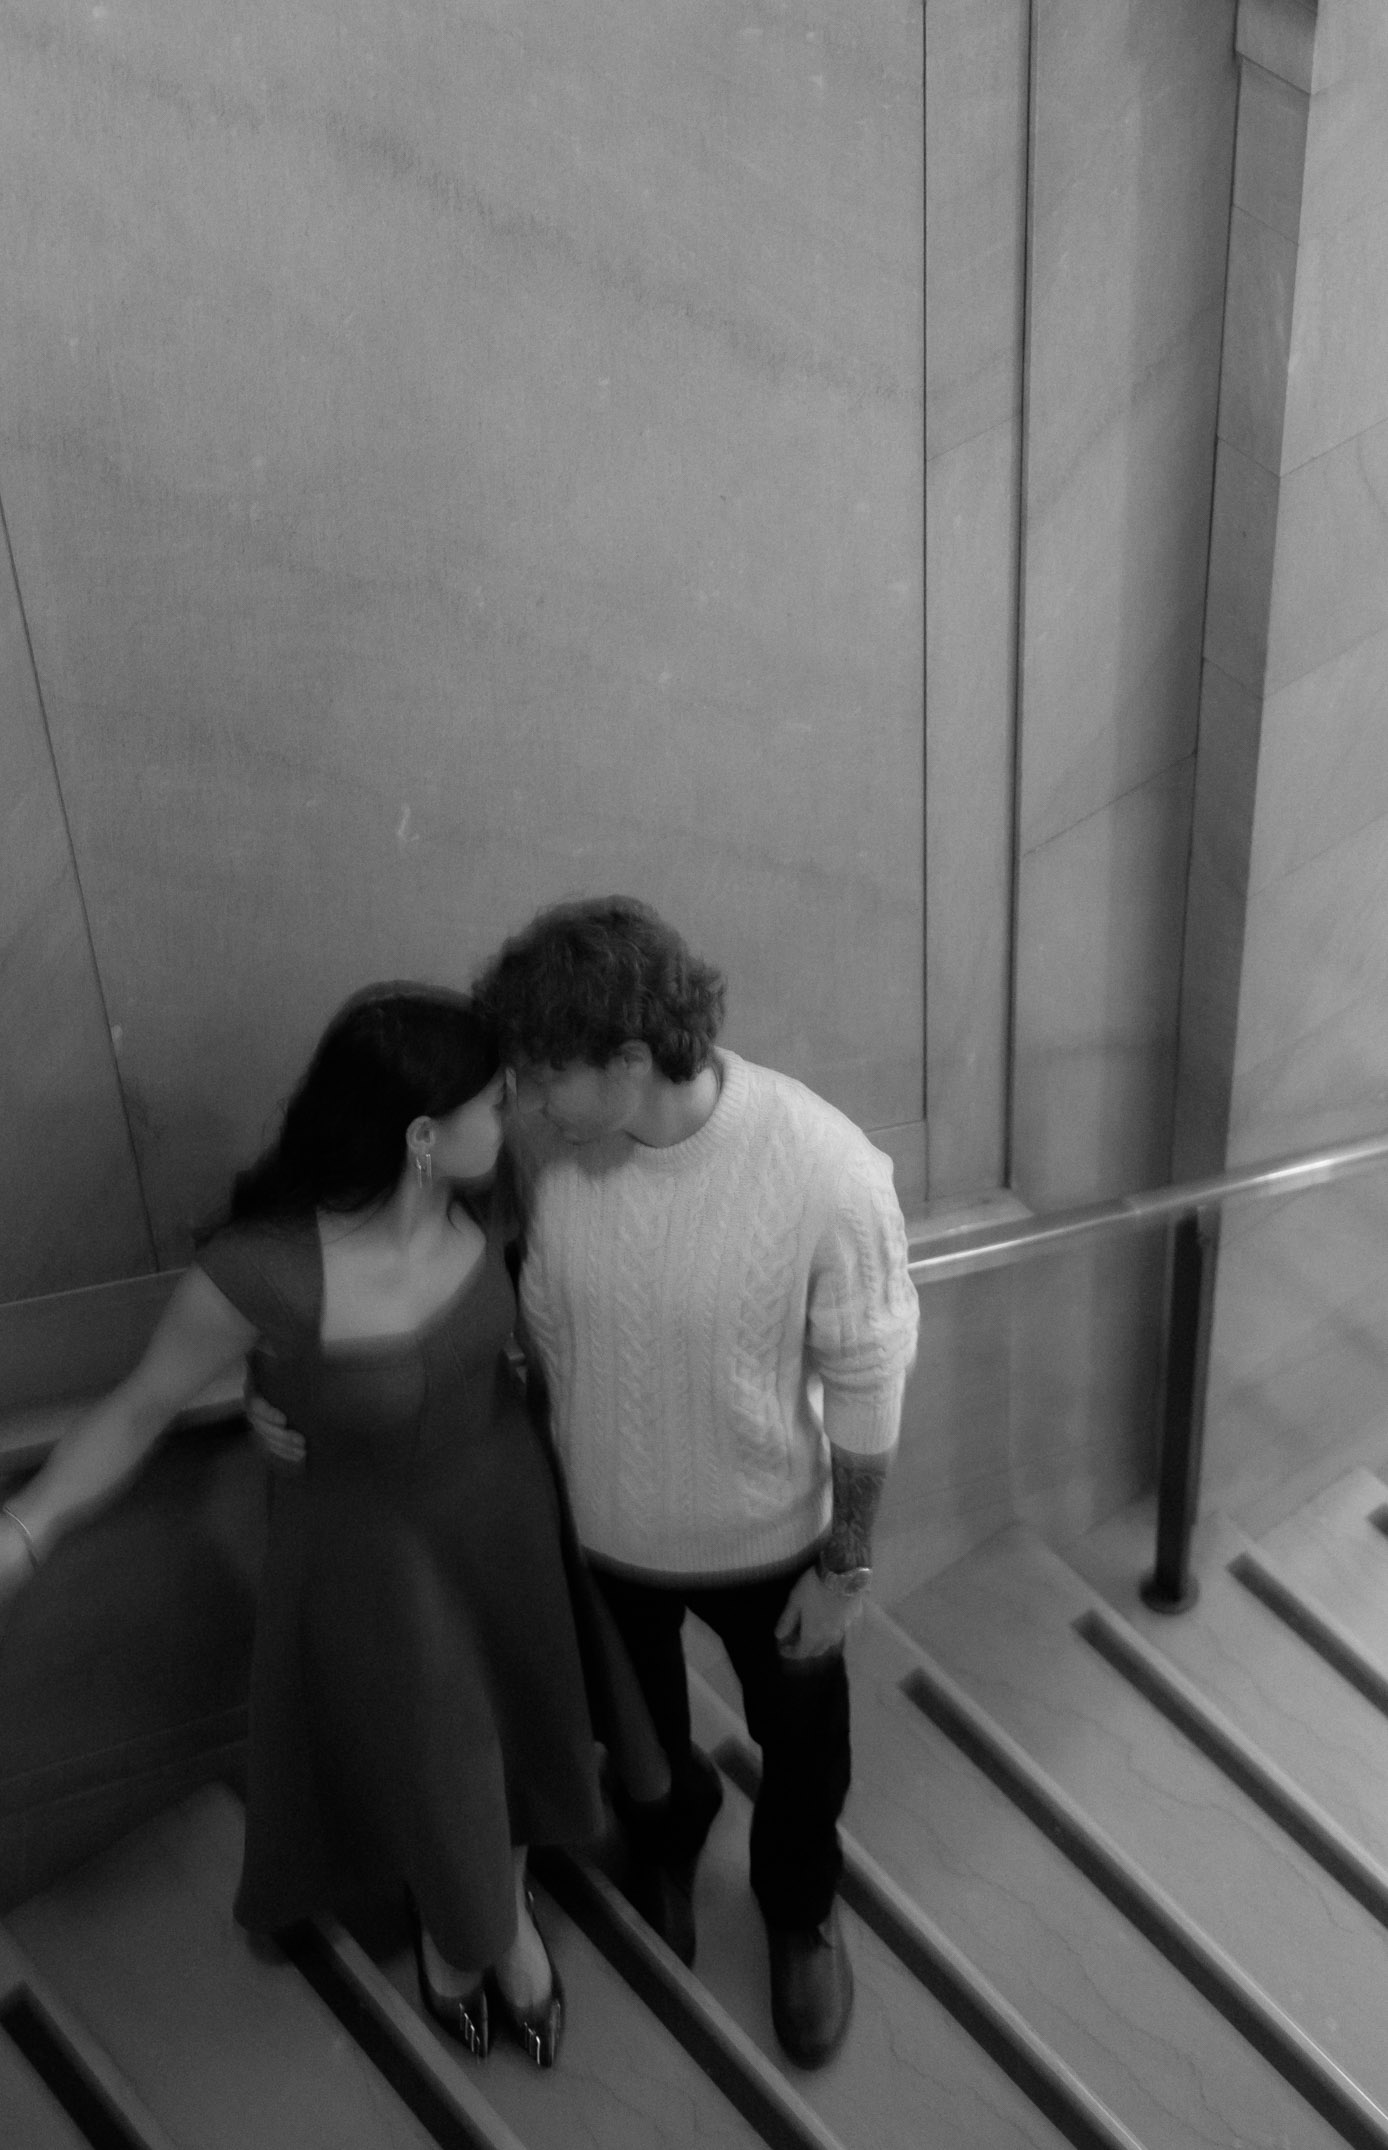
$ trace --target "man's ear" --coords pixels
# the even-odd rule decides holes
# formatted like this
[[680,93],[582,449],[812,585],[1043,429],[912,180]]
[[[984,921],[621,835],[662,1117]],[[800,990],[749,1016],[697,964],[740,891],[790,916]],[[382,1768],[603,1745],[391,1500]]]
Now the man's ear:
[[651,1071],[654,1064],[651,1049],[643,1040],[628,1040],[623,1043],[614,1057],[627,1073],[643,1076]]

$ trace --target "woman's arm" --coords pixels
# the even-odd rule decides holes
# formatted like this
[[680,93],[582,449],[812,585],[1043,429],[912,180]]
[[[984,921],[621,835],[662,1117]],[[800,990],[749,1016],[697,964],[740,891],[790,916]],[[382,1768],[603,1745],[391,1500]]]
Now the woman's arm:
[[173,1417],[207,1385],[235,1365],[255,1340],[256,1330],[196,1266],[181,1278],[141,1361],[125,1381],[92,1408],[59,1443],[42,1470],[5,1504],[7,1513],[0,1516],[0,1608],[12,1598],[61,1536],[106,1506],[140,1470]]

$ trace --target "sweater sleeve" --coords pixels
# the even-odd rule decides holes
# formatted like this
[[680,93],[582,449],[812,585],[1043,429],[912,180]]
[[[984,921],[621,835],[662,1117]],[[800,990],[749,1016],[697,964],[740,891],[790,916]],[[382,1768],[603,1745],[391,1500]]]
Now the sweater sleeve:
[[811,1266],[807,1322],[808,1360],[823,1382],[825,1432],[833,1449],[861,1456],[888,1456],[897,1443],[906,1378],[914,1361],[919,1321],[918,1296],[909,1276],[905,1224],[893,1184],[891,1162],[863,1138],[852,1149],[841,1170],[830,1220],[819,1238]]

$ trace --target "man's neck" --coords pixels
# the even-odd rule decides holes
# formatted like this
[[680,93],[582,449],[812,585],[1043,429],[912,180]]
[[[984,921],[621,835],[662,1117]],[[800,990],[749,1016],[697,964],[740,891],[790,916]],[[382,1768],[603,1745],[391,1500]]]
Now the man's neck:
[[648,1089],[638,1111],[626,1128],[632,1139],[652,1148],[671,1147],[696,1135],[712,1116],[721,1093],[722,1077],[716,1062],[712,1061],[689,1081],[675,1083],[655,1069],[651,1070]]

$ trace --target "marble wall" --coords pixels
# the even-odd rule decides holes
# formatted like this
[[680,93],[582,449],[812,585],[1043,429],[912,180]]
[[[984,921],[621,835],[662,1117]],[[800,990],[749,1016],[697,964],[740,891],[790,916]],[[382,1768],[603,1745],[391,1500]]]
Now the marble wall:
[[[911,1200],[923,1193],[921,8],[903,0],[848,14],[824,0],[770,6],[598,0],[574,10],[459,0],[218,0],[72,9],[54,0],[13,0],[0,23],[0,285],[7,367],[0,417],[0,484],[158,1258],[176,1260],[341,993],[371,974],[462,976],[541,900],[624,885],[650,895],[730,972],[733,1044],[801,1074],[885,1138]],[[15,1280],[34,1290],[146,1258],[121,1241]]]
[[[1190,1068],[1183,1067],[1183,1130],[1190,1155],[1242,1163],[1388,1128],[1388,365],[1388,18],[1374,0],[1324,0],[1310,24],[1304,6],[1263,4],[1241,18],[1244,71],[1201,750],[1202,857],[1212,931],[1190,1007]],[[1388,1182],[1378,1175],[1271,1208],[1230,1213],[1221,1257],[1210,1403],[1211,1493],[1260,1518],[1356,1456],[1388,1453],[1388,1253]]]
[[[13,364],[0,412],[0,479],[135,1148],[162,1261],[176,1259],[336,998],[367,973],[462,974],[540,899],[624,883],[653,895],[730,971],[733,1044],[806,1076],[892,1149],[908,1208],[1014,1189],[1037,1208],[1091,1199],[1168,1176],[1195,768],[1196,729],[1233,145],[1235,0],[888,0],[848,17],[822,0],[687,9],[599,0],[570,17],[520,0],[417,0],[384,16],[381,0],[71,9],[15,0],[0,25],[0,163],[18,211],[0,227],[0,303]],[[1016,1512],[1069,1532],[1122,1499],[1149,1464],[1159,1251],[982,1279],[930,1302],[888,1540],[899,1585]]]

